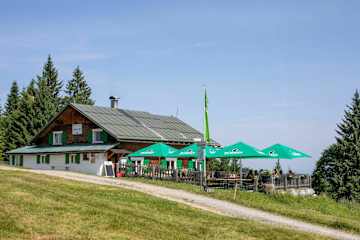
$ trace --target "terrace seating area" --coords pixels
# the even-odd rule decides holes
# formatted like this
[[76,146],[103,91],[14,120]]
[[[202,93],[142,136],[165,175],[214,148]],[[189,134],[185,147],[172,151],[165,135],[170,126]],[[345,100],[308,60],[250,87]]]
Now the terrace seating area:
[[152,179],[173,181],[194,184],[202,186],[206,183],[206,187],[211,188],[220,188],[225,189],[234,188],[238,188],[249,191],[262,191],[267,192],[270,184],[273,188],[272,190],[282,190],[308,188],[311,188],[311,176],[304,174],[296,174],[292,172],[285,174],[279,175],[274,172],[264,171],[259,172],[247,169],[243,169],[242,178],[240,178],[240,172],[224,171],[213,171],[209,169],[206,174],[206,181],[204,176],[204,172],[192,169],[184,169],[180,170],[176,169],[169,169],[154,165],[143,166],[132,164],[119,164],[115,167],[117,168],[118,176],[131,177],[143,177]]

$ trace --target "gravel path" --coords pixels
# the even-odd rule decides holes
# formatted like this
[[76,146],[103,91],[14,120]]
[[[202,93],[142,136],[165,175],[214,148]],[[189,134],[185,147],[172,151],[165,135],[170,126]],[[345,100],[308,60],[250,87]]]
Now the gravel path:
[[45,174],[47,175],[61,177],[67,179],[97,184],[113,186],[139,191],[145,193],[161,198],[182,203],[197,208],[223,215],[234,217],[250,219],[254,221],[259,221],[268,224],[291,228],[305,232],[314,233],[337,239],[356,240],[360,240],[360,236],[329,228],[296,220],[289,218],[250,208],[224,201],[180,190],[167,188],[143,183],[120,179],[108,178],[95,176],[72,172],[63,171],[31,170],[0,166],[0,169],[9,170],[21,170],[25,171]]

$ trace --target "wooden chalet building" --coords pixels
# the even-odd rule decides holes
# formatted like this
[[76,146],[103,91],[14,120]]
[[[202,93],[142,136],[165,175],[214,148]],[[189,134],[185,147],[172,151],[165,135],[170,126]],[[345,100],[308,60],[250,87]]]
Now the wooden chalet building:
[[165,143],[176,148],[180,148],[193,143],[195,138],[202,138],[202,134],[176,117],[158,115],[145,112],[128,110],[117,108],[117,98],[111,97],[111,107],[104,107],[76,104],[69,104],[64,110],[59,113],[36,135],[32,141],[32,145],[15,149],[8,152],[11,165],[21,166],[34,169],[59,170],[65,170],[82,172],[91,174],[104,175],[104,164],[117,163],[122,160],[130,153],[154,143],[159,142]]

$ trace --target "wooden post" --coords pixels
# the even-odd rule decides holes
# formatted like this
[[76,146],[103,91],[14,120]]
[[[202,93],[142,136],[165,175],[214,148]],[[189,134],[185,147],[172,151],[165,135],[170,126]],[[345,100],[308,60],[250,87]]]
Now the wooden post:
[[256,175],[254,178],[254,189],[256,193],[258,190],[258,178]]
[[178,175],[178,171],[176,168],[174,171],[175,177],[175,181],[178,182],[179,180]]
[[298,176],[297,179],[297,188],[300,188],[300,176]]
[[234,200],[236,200],[237,186],[237,181],[235,180],[234,194],[233,199]]
[[285,174],[284,177],[284,189],[286,192],[287,188],[287,183],[288,185],[287,180],[287,174]]
[[242,183],[242,176],[243,178],[242,173],[242,160],[240,157],[240,188],[241,190],[243,183],[242,185],[243,181]]

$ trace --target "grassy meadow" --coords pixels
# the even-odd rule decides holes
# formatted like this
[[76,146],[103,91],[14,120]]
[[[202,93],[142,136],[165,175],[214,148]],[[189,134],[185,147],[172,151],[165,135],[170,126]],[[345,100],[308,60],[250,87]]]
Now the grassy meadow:
[[294,218],[308,222],[314,223],[354,233],[360,233],[360,204],[347,202],[339,203],[325,196],[311,197],[297,197],[286,194],[287,195],[281,194],[267,195],[263,193],[255,192],[251,192],[237,191],[236,199],[234,201],[234,190],[215,189],[214,192],[208,193],[201,190],[199,186],[184,183],[180,183],[168,181],[154,180],[142,178],[125,178],[134,181],[140,181],[146,183],[158,185],[171,188],[182,189],[187,191],[206,195],[215,198],[232,202],[246,206],[255,208]]
[[272,239],[327,239],[319,236],[271,226],[244,220],[221,216],[200,210],[191,208],[185,205],[161,199],[137,192],[114,187],[82,183],[49,176],[18,171],[8,171],[0,170],[0,239],[100,239]]

